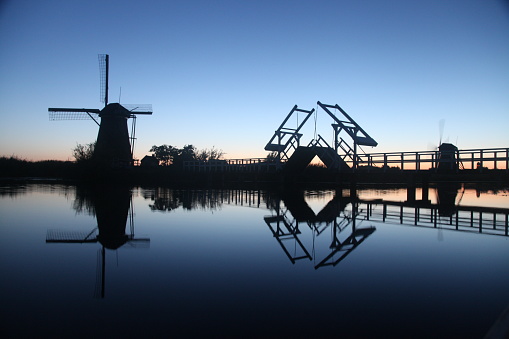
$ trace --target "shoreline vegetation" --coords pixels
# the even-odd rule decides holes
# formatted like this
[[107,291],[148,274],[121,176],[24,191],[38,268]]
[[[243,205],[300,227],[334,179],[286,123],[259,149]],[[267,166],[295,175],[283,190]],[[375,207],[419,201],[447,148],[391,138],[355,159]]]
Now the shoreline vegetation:
[[490,182],[505,185],[509,184],[509,171],[492,169],[451,171],[446,173],[429,170],[414,171],[391,168],[385,171],[379,168],[360,168],[354,173],[349,171],[333,172],[322,166],[310,165],[300,174],[271,171],[246,172],[242,171],[220,172],[199,172],[185,171],[177,166],[155,166],[151,167],[135,166],[124,168],[111,169],[100,168],[88,161],[59,161],[55,160],[35,161],[24,160],[14,156],[10,157],[0,157],[0,181],[38,181],[67,182],[81,184],[104,183],[126,183],[132,185],[152,185],[182,187],[275,187],[292,187],[329,188],[354,184],[400,184],[411,186],[436,182]]

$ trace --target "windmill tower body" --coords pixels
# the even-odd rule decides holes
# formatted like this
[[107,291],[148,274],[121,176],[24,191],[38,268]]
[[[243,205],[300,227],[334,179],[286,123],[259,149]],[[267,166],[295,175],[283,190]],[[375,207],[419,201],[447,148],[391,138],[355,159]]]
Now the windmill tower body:
[[[101,110],[97,109],[75,108],[49,108],[50,120],[82,120],[90,118],[94,120],[99,126],[99,130],[94,151],[93,158],[94,162],[100,166],[113,167],[125,167],[133,164],[133,149],[130,140],[134,141],[135,119],[137,114],[152,114],[152,110],[150,105],[121,105],[118,103],[108,103],[109,56],[102,53],[99,57],[101,89],[101,101],[105,103],[105,107]],[[132,136],[129,135],[127,122],[129,118],[133,118]],[[95,117],[99,117],[101,122],[98,123]]]
[[438,162],[437,166],[439,171],[447,171],[458,170],[458,163],[456,155],[458,149],[455,145],[448,143],[442,143],[439,147],[438,158]]
[[131,145],[130,143],[128,130],[127,121],[130,116],[130,112],[118,103],[113,103],[106,106],[99,114],[101,121],[93,156],[95,161],[105,164],[113,162],[123,164],[127,164],[132,162]]

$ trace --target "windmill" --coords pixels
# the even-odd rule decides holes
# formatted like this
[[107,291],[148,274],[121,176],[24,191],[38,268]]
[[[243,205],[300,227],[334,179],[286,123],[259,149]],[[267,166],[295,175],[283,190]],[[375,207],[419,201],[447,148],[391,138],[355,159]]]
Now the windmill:
[[[53,121],[58,120],[92,120],[99,126],[99,130],[93,156],[93,159],[98,163],[109,166],[127,166],[133,163],[136,120],[136,116],[140,114],[145,115],[152,115],[152,105],[122,105],[119,103],[108,103],[109,61],[109,55],[105,54],[99,54],[100,82],[100,100],[106,105],[101,109],[75,108],[48,108],[49,115],[49,119]],[[129,136],[127,120],[132,118],[131,133]],[[100,117],[100,123],[97,121]]]

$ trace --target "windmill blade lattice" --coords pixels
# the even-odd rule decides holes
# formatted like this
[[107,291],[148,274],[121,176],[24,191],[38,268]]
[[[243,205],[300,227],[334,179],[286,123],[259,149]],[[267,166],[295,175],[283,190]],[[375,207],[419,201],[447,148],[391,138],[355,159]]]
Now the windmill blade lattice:
[[48,108],[49,118],[50,121],[73,120],[93,120],[97,121],[99,117],[100,110],[96,109],[84,109],[62,108]]
[[109,55],[105,54],[100,54],[98,55],[100,74],[100,102],[104,103],[106,107],[108,103],[108,99],[109,65]]
[[145,114],[150,115],[153,113],[151,104],[122,104],[123,107],[129,111],[134,114]]

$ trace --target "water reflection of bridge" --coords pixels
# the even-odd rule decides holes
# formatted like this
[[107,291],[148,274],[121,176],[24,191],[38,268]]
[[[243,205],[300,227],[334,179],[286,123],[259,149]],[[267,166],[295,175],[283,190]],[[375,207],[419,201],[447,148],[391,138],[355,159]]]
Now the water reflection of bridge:
[[[455,185],[440,185],[436,188],[437,194],[437,203],[432,203],[428,198],[428,188],[422,190],[423,200],[415,200],[415,187],[407,188],[407,201],[392,201],[380,199],[359,199],[355,190],[318,191],[312,192],[325,198],[332,196],[317,214],[306,202],[306,193],[302,191],[290,191],[272,192],[261,190],[184,190],[158,189],[147,194],[155,201],[150,208],[169,211],[179,207],[191,209],[196,208],[220,209],[223,204],[268,209],[273,213],[264,217],[264,222],[269,228],[273,236],[291,262],[295,263],[300,260],[314,260],[315,268],[337,265],[377,230],[372,224],[397,224],[435,229],[487,234],[501,236],[508,236],[508,223],[509,209],[473,206],[459,206],[456,202],[459,187]],[[315,245],[320,241],[327,252],[319,254]],[[308,233],[311,233],[313,248],[309,248]],[[329,233],[331,238],[324,240]],[[330,233],[324,231],[328,229]]]
[[[454,205],[457,191],[453,190],[438,192],[438,197],[443,199],[434,204],[427,200],[413,200],[402,202],[381,200],[363,200],[353,196],[343,197],[337,193],[324,207],[321,211],[315,214],[306,203],[303,196],[298,195],[282,197],[283,202],[276,211],[275,215],[264,218],[272,233],[287,256],[293,263],[302,259],[314,259],[302,242],[300,225],[304,222],[312,231],[314,249],[315,238],[321,235],[326,228],[332,228],[331,240],[329,245],[330,253],[314,265],[316,269],[323,266],[335,266],[368,238],[376,230],[373,226],[358,228],[359,222],[396,223],[405,225],[489,234],[494,235],[508,236],[508,223],[509,209]],[[289,249],[294,248],[293,255]]]
[[386,223],[395,223],[432,228],[439,228],[452,230],[508,236],[509,229],[508,224],[509,209],[501,208],[466,206],[449,206],[445,207],[440,204],[433,204],[429,202],[402,202],[386,201],[381,200],[369,200],[359,201],[359,207],[364,206],[362,215],[368,220]]
[[[435,189],[437,193],[437,202],[433,203],[428,198],[428,189],[422,191],[423,199],[419,200],[415,199],[415,187],[407,188],[407,201],[392,201],[381,199],[359,199],[356,195],[356,191],[346,190],[336,190],[330,200],[319,213],[315,214],[306,201],[304,191],[294,191],[272,192],[264,190],[249,190],[245,189],[229,190],[177,190],[166,188],[160,188],[144,191],[145,198],[150,198],[154,202],[149,205],[153,210],[165,210],[169,211],[181,207],[186,209],[205,208],[213,209],[220,208],[223,204],[257,208],[266,208],[282,215],[288,215],[300,222],[317,223],[329,223],[338,218],[348,205],[356,204],[359,217],[367,220],[385,223],[397,223],[405,225],[447,229],[497,235],[509,236],[508,224],[509,208],[502,208],[458,205],[456,201],[458,194],[457,186],[447,187],[439,186]],[[313,191],[315,195],[327,196],[331,191]],[[286,208],[284,214],[281,208]]]
[[[356,248],[361,244],[375,231],[375,227],[358,227],[359,214],[357,208],[357,203],[353,202],[351,210],[346,210],[348,199],[335,197],[316,215],[303,199],[288,198],[284,199],[284,203],[277,208],[274,215],[264,217],[265,222],[271,230],[274,237],[292,263],[302,259],[315,260],[315,269],[325,266],[335,266],[345,258]],[[302,224],[309,227],[312,233],[314,245],[316,237],[323,236],[326,229],[330,228],[332,232],[328,241],[329,252],[325,255],[320,257],[316,264],[317,254],[314,247],[310,253],[300,238]],[[289,249],[293,247],[293,252]]]

